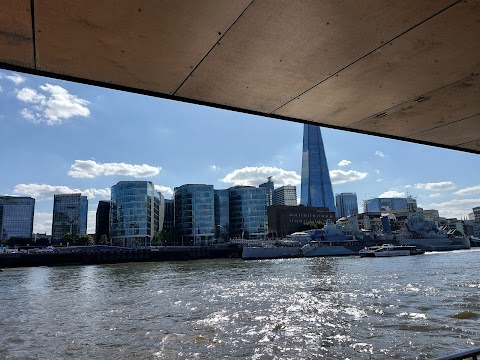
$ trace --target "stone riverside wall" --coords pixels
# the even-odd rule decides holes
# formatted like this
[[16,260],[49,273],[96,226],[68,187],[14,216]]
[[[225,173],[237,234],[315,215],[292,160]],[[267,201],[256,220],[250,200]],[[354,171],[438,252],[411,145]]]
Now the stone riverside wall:
[[61,248],[51,252],[39,253],[32,252],[10,253],[0,253],[0,268],[44,266],[79,265],[124,263],[130,262],[167,261],[182,261],[213,258],[232,258],[241,257],[241,247],[234,245],[224,245],[220,246],[174,246],[143,248],[127,248],[103,246]]

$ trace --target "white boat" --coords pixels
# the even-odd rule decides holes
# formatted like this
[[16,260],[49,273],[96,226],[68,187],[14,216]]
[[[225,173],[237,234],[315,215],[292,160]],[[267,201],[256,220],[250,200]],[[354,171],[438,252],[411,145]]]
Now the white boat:
[[367,247],[359,251],[360,257],[382,257],[405,256],[416,255],[425,253],[425,250],[419,250],[416,246],[402,245],[384,244],[380,246]]

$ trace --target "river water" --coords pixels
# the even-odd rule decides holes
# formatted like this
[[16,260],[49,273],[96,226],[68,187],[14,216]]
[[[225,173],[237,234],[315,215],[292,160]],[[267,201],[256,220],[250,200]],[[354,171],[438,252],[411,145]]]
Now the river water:
[[427,359],[480,345],[480,249],[381,259],[344,257],[243,261],[239,259],[225,259],[183,262],[137,263],[93,266],[52,267],[8,269],[0,274],[0,358],[9,359],[311,359]]

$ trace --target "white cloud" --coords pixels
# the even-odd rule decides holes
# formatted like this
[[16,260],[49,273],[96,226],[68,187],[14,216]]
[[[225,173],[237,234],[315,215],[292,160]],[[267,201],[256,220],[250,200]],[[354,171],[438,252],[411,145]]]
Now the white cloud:
[[42,94],[37,93],[35,90],[27,87],[25,87],[17,92],[16,96],[18,100],[29,103],[38,103],[44,105],[46,101],[46,96]]
[[18,85],[26,80],[24,77],[18,74],[13,74],[15,75],[5,75],[4,77],[10,80],[16,84],[17,85]]
[[215,165],[211,165],[210,168],[210,169],[215,172],[221,169],[219,168],[221,167],[219,167]]
[[381,178],[379,179],[377,179],[376,182],[381,182],[385,179]]
[[440,197],[441,194],[439,193],[436,193],[428,195],[429,198],[436,198]]
[[354,181],[361,180],[367,177],[368,173],[361,172],[354,170],[345,171],[341,170],[331,170],[329,174],[332,182],[332,184],[341,184]]
[[383,193],[378,196],[380,198],[402,198],[406,197],[406,196],[405,192],[401,192],[394,189],[390,189],[390,190]]
[[378,175],[380,175],[380,170],[378,169],[374,169],[375,173]]
[[26,87],[17,92],[17,99],[27,103],[32,104],[30,109],[25,108],[20,111],[21,115],[28,120],[37,123],[45,123],[49,125],[61,124],[63,120],[76,116],[89,117],[90,111],[87,106],[89,102],[76,96],[71,94],[65,89],[60,86],[46,83],[38,88],[46,94],[40,93],[33,89]]
[[75,160],[75,162],[70,168],[67,174],[68,175],[75,178],[94,178],[98,176],[109,176],[116,175],[131,176],[137,178],[142,178],[155,176],[159,174],[161,170],[161,167],[157,167],[145,164],[140,165],[123,163],[98,163],[94,160]]
[[404,188],[410,188],[413,186],[409,185],[405,185]]
[[480,185],[478,185],[476,186],[460,189],[452,194],[461,195],[469,195],[480,194]]
[[373,154],[375,155],[383,158],[384,157],[385,157],[384,153],[381,151],[377,151]]
[[20,113],[25,120],[31,121],[35,123],[37,118],[36,117],[31,111],[26,108],[25,108],[21,110]]
[[352,161],[346,160],[341,160],[338,164],[338,166],[347,166],[352,163],[350,162]]
[[230,183],[233,185],[245,185],[256,186],[267,181],[267,177],[272,176],[272,179],[276,185],[281,186],[290,184],[293,185],[298,185],[301,181],[301,177],[294,171],[288,171],[280,168],[263,166],[261,167],[246,167],[235,170],[226,175],[223,179],[218,180],[225,183]]
[[454,199],[446,202],[438,203],[434,203],[430,204],[430,208],[439,210],[440,216],[462,218],[468,214],[472,212],[472,208],[480,205],[480,198],[475,199]]
[[428,183],[419,183],[415,184],[415,188],[419,189],[423,189],[431,191],[437,191],[450,190],[455,188],[455,186],[453,182],[449,181],[444,181],[446,182]]
[[36,211],[34,215],[34,219],[33,232],[36,233],[42,233],[51,234],[52,221],[53,213],[38,212]]
[[70,188],[66,186],[56,186],[45,184],[38,184],[34,183],[32,184],[19,184],[14,187],[13,193],[17,195],[23,195],[32,197],[36,199],[52,199],[55,194],[62,194],[81,193],[86,196],[90,199],[94,198],[105,199],[110,199],[110,188],[97,189],[93,188],[82,190],[74,188]]
[[154,185],[156,191],[160,192],[166,199],[170,198],[173,196],[173,192],[172,188],[166,186],[158,185]]

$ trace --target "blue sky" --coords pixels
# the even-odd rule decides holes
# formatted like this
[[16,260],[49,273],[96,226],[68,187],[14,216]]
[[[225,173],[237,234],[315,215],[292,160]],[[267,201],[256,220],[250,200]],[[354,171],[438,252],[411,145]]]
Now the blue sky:
[[[295,184],[299,195],[303,125],[299,124],[122,92],[90,86],[0,70],[0,194],[30,196],[36,198],[35,232],[51,232],[53,194],[80,191],[89,197],[89,233],[94,232],[96,207],[99,200],[109,199],[110,187],[121,180],[151,180],[166,198],[171,198],[174,187],[187,183],[206,183],[220,189],[240,184],[258,185],[272,175],[276,185]],[[474,206],[480,206],[480,156],[466,153],[342,131],[322,128],[328,163],[335,193],[356,191],[360,205],[365,198],[413,195],[424,209],[436,208],[445,217],[466,217]]]

